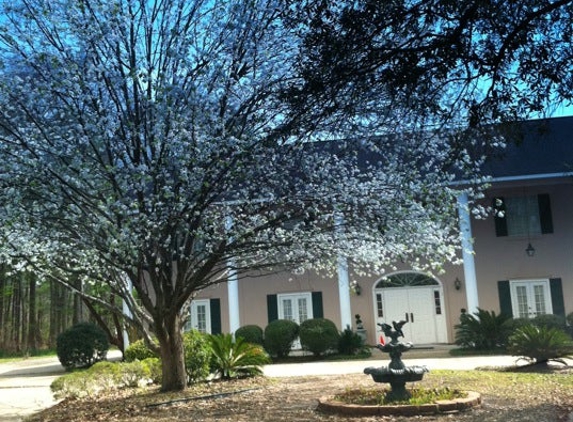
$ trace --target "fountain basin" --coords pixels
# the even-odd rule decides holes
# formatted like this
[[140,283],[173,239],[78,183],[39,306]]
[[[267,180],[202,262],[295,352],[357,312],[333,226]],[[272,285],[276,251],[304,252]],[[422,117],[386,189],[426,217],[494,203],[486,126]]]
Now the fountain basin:
[[380,383],[401,384],[408,382],[418,381],[422,380],[425,373],[430,372],[426,366],[408,366],[400,369],[396,369],[388,367],[382,367],[378,368],[372,367],[368,367],[364,369],[364,373],[370,375],[374,381]]

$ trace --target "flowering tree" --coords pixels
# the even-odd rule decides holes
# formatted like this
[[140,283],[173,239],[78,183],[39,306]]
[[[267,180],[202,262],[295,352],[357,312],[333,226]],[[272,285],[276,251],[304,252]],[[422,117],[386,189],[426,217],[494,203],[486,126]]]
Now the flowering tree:
[[[301,25],[290,20],[292,10],[273,0],[238,2],[222,0],[120,0],[21,0],[4,4],[4,19],[0,25],[1,56],[0,93],[0,181],[2,257],[17,260],[72,288],[70,276],[106,284],[130,306],[132,323],[156,335],[163,363],[163,390],[183,389],[186,382],[181,336],[183,308],[198,290],[225,280],[230,271],[241,276],[257,270],[287,270],[307,267],[331,272],[339,255],[347,256],[356,271],[380,271],[400,258],[415,264],[437,266],[456,255],[454,193],[446,187],[455,172],[475,169],[477,143],[453,143],[451,136],[420,126],[422,115],[409,113],[409,107],[385,98],[366,98],[360,107],[328,104],[308,96],[295,97],[304,79],[300,74]],[[346,105],[361,99],[348,95]],[[88,299],[110,306],[94,295]]]

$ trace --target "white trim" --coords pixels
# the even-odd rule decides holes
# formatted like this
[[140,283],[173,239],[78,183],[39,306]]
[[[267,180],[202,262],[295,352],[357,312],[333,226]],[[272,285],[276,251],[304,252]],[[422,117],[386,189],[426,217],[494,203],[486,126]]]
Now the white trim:
[[573,176],[573,172],[563,172],[559,173],[554,173],[534,174],[528,175],[506,176],[494,177],[488,176],[484,176],[478,180],[466,180],[454,181],[446,184],[452,186],[458,186],[473,185],[477,183],[480,184],[487,184],[501,182],[509,182],[531,180],[549,179],[556,178],[565,178]]

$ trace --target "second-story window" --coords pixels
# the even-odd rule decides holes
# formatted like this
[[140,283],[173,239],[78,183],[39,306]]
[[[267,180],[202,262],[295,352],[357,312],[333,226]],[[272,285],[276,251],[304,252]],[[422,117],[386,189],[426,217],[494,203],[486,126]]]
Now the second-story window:
[[553,233],[553,227],[549,194],[544,194],[536,195],[504,198],[500,197],[495,198],[493,205],[494,209],[496,234],[498,236],[526,236]]

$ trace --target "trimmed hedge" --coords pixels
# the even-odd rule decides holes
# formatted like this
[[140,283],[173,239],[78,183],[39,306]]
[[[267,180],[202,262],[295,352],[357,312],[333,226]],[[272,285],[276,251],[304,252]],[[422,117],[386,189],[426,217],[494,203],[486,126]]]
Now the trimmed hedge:
[[57,345],[56,349],[58,358],[66,370],[88,367],[99,361],[105,360],[109,346],[109,342],[106,334],[100,327],[91,323],[83,322],[75,325],[58,336],[56,341]]
[[314,356],[318,357],[330,351],[337,349],[340,336],[337,327],[331,320],[323,318],[315,318],[303,321],[300,325],[299,333],[301,345],[303,349],[308,350],[313,353]]
[[257,325],[248,325],[238,328],[235,332],[235,339],[240,337],[244,339],[248,343],[262,345],[264,344],[263,335],[263,329]]
[[299,333],[299,327],[297,323],[293,321],[280,319],[272,321],[265,329],[264,334],[264,344],[265,348],[270,355],[282,358],[287,356],[290,352],[292,345]]

